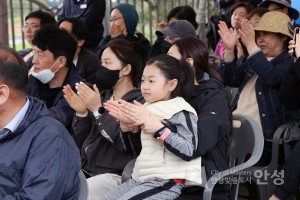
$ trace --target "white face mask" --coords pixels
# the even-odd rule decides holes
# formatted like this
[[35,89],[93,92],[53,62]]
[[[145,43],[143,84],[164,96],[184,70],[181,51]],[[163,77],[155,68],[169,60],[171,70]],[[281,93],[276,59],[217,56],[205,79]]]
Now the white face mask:
[[54,72],[51,71],[52,67],[56,64],[59,58],[58,58],[52,66],[48,69],[41,70],[40,72],[36,73],[37,72],[32,72],[32,76],[33,76],[43,83],[44,84],[48,83],[52,80],[55,75],[55,74],[59,69],[59,68]]

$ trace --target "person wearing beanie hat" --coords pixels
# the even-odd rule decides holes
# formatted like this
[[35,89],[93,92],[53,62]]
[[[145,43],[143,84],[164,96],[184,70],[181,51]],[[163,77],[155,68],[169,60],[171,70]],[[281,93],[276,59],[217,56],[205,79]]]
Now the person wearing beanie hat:
[[137,41],[137,40],[144,43],[145,50],[144,48],[144,50],[147,55],[150,50],[151,46],[150,42],[140,33],[136,33],[136,29],[137,25],[139,19],[138,14],[134,6],[130,4],[126,3],[119,3],[114,7],[112,8],[110,16],[110,22],[109,35],[102,39],[100,43],[97,48],[96,53],[100,59],[103,52],[109,42],[116,39],[128,39],[132,41]]
[[259,5],[259,7],[263,7],[267,8],[272,11],[279,11],[284,13],[288,15],[291,19],[295,20],[298,19],[299,15],[299,13],[295,8],[291,7],[291,0],[263,0]]
[[[112,18],[114,17],[113,15],[115,14],[112,12],[117,10],[121,13],[116,12],[116,16],[118,14],[121,14],[125,23],[125,29],[126,27],[125,34],[127,31],[127,34],[134,34],[136,30],[137,24],[139,19],[138,14],[134,6],[126,3],[122,3],[118,4],[112,9],[111,14]],[[112,20],[114,19],[110,19]]]
[[284,78],[287,74],[289,69],[293,63],[293,58],[288,52],[288,45],[289,41],[292,37],[291,31],[289,27],[291,20],[286,14],[276,11],[270,11],[263,15],[258,25],[255,29],[245,19],[241,23],[241,29],[239,30],[243,44],[246,46],[249,56],[238,64],[234,60],[234,47],[236,43],[236,39],[233,34],[233,30],[228,28],[224,21],[219,23],[219,33],[225,45],[225,53],[221,62],[220,71],[226,85],[233,87],[238,87],[238,92],[231,102],[231,107],[234,114],[243,114],[252,117],[258,123],[262,130],[265,138],[263,154],[259,161],[256,165],[260,166],[264,166],[268,165],[271,159],[272,151],[272,143],[271,141],[276,130],[279,126],[291,120],[291,115],[287,114],[279,99],[279,89]]

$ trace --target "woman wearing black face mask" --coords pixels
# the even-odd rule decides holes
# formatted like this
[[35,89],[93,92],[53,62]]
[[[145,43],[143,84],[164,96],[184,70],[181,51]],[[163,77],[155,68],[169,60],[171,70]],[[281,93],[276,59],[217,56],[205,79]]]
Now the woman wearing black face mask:
[[102,66],[97,70],[96,75],[96,81],[97,87],[103,89],[101,90],[108,89],[112,89],[113,87],[118,81],[118,80],[123,77],[119,77],[120,71],[122,70],[112,70],[107,68],[103,66]]
[[92,89],[84,83],[77,83],[77,94],[74,93],[68,85],[63,90],[67,101],[76,112],[73,123],[74,139],[81,150],[82,164],[82,169],[92,176],[88,181],[90,199],[101,199],[109,191],[121,183],[121,174],[126,164],[131,160],[137,157],[141,150],[140,135],[128,125],[120,124],[104,110],[103,103],[109,100],[113,100],[117,101],[121,99],[130,102],[137,100],[143,104],[144,100],[139,89],[138,89],[142,73],[145,63],[146,54],[142,48],[138,48],[140,45],[124,39],[119,39],[110,43],[104,51],[101,59],[102,65],[98,70],[96,74],[96,83]]

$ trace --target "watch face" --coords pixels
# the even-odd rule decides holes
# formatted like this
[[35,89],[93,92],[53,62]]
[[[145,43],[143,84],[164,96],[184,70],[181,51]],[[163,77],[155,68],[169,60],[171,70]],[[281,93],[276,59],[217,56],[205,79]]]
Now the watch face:
[[99,114],[103,114],[105,111],[105,109],[102,105],[100,108],[99,106],[98,112]]

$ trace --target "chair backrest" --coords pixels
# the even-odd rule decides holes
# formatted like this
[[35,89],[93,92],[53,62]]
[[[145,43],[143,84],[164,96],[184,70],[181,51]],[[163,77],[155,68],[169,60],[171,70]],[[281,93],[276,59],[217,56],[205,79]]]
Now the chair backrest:
[[88,196],[88,188],[87,181],[83,172],[80,169],[79,176],[80,184],[80,188],[78,200],[87,200]]
[[258,124],[250,117],[243,115],[233,115],[233,126],[231,136],[230,147],[229,152],[230,150],[230,167],[232,167],[245,163],[246,159],[249,159],[247,164],[251,166],[255,164],[260,158],[262,153],[264,143],[264,139],[262,131]]
[[[232,131],[230,137],[230,147],[229,151],[230,159],[230,169],[217,173],[209,179],[206,184],[203,196],[203,200],[210,200],[211,198],[213,189],[216,183],[226,176],[230,175],[234,176],[238,176],[238,172],[252,166],[257,163],[261,156],[263,151],[264,139],[262,131],[258,124],[250,117],[243,115],[233,115],[233,119],[234,121]],[[239,183],[239,177],[230,177],[235,179],[232,181],[231,179],[231,183],[237,183],[232,185],[231,190],[231,196],[234,195],[234,199],[237,199],[237,191]]]

